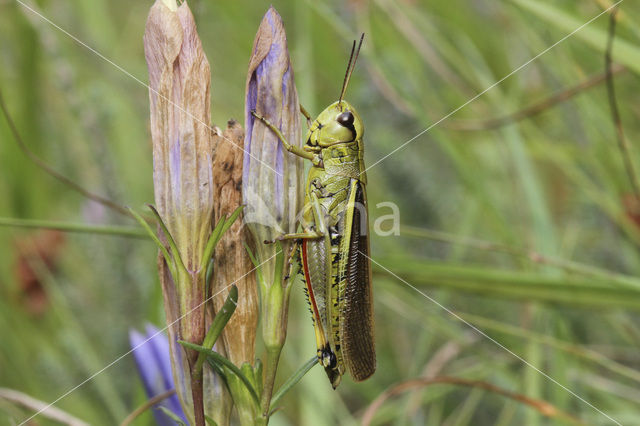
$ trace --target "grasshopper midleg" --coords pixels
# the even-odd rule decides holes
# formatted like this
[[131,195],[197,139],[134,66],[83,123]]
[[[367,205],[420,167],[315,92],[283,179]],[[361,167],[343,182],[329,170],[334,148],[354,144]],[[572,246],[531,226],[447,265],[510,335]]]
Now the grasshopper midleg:
[[303,232],[283,234],[277,237],[273,240],[267,240],[263,242],[266,244],[270,244],[276,241],[287,240],[292,240],[313,239],[322,238],[326,233],[325,221],[322,215],[321,208],[317,196],[313,195],[311,206],[305,206],[305,209],[312,208],[314,223],[318,226],[308,227],[304,227]]

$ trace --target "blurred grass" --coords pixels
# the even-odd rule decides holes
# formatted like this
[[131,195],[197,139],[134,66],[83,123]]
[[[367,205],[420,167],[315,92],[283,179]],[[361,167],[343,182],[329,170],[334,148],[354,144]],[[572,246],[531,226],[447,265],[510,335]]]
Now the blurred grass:
[[[372,249],[376,260],[529,361],[623,424],[634,424],[640,411],[638,389],[640,332],[638,287],[640,231],[624,203],[631,190],[616,143],[604,84],[536,116],[496,130],[465,132],[454,130],[453,120],[480,120],[512,113],[602,71],[608,16],[603,16],[368,172],[372,221],[390,211],[374,207],[383,200],[398,203],[403,224],[444,232],[450,240],[471,237],[522,249],[521,255],[432,237],[373,236]],[[347,96],[366,121],[367,164],[373,163],[612,4],[606,0],[584,2],[456,0],[445,2],[410,0],[273,2],[287,26],[301,101],[314,114],[337,98],[352,39],[362,30],[368,35]],[[41,314],[29,313],[14,263],[39,232],[3,226],[0,235],[0,323],[0,384],[50,402],[128,350],[127,331],[148,321],[163,324],[160,290],[155,273],[155,248],[147,241],[113,236],[68,234],[52,269],[36,257],[27,259],[47,294],[48,306]],[[13,1],[0,2],[0,85],[26,144],[53,167],[96,192],[137,208],[152,199],[147,90]],[[285,408],[274,417],[273,425],[357,424],[366,406],[393,383],[431,373],[481,380],[549,402],[589,424],[610,424],[608,419],[541,376],[379,268],[375,275],[378,372],[361,385],[347,381],[334,393],[317,367],[284,399]],[[255,30],[267,6],[245,0],[222,2],[199,0],[191,3],[212,68],[212,114],[215,124],[243,116],[245,72]],[[80,197],[32,165],[14,144],[5,121],[0,119],[0,217],[125,226],[135,224]],[[147,81],[141,38],[150,1],[37,2],[43,14],[139,78]],[[537,413],[510,400],[476,390],[441,385],[389,401],[376,418],[379,424],[480,425],[551,424]],[[56,405],[93,424],[115,424],[145,399],[129,356]],[[613,59],[630,70],[615,77],[618,99],[627,138],[634,146],[640,133],[638,90],[640,67],[640,4],[626,0],[621,6]],[[301,289],[295,289],[281,376],[283,380],[315,351],[311,326]],[[0,402],[0,424],[25,418],[27,413]],[[531,261],[524,252],[573,263],[571,271],[559,264]],[[152,424],[150,415],[135,424]],[[451,353],[442,363],[436,354]]]

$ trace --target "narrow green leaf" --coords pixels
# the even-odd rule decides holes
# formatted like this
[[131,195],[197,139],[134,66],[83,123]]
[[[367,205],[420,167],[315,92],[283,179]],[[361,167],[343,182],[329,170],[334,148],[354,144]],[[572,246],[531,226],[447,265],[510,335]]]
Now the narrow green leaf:
[[173,420],[180,426],[188,426],[182,419],[170,410],[167,408],[163,406],[158,406],[159,409],[165,414]]
[[242,211],[244,206],[240,206],[234,210],[230,216],[226,219],[224,227],[221,233],[222,236],[233,224],[237,219]]
[[249,257],[253,264],[256,269],[256,277],[258,282],[261,283],[263,282],[263,276],[261,270],[260,264],[257,260],[250,248],[245,242],[244,244],[245,249],[247,252]]
[[278,390],[273,397],[271,403],[271,407],[276,407],[282,397],[305,376],[307,372],[311,370],[314,366],[318,364],[318,360],[317,356],[313,356],[304,364],[291,376],[287,380]]
[[175,265],[171,257],[166,248],[162,243],[157,236],[153,231],[148,224],[142,217],[142,216],[135,211],[131,208],[127,207],[128,210],[132,216],[136,219],[151,238],[156,244],[163,255],[168,266],[172,276],[175,277],[176,275]]
[[[380,262],[373,265],[373,273],[379,276],[392,276],[396,274],[412,285],[419,287],[424,286],[442,287],[467,291],[494,297],[500,297],[523,300],[541,300],[556,304],[599,306],[610,309],[617,308],[625,308],[640,309],[640,290],[621,287],[606,279],[570,276],[554,277],[515,270],[498,269],[473,265],[444,264],[440,262],[431,262],[424,259],[409,259],[402,257],[393,256],[375,260]],[[393,274],[386,269],[386,265],[393,265]]]
[[225,217],[221,218],[214,228],[207,243],[204,253],[203,259],[203,263],[202,267],[206,267],[206,263],[213,255],[213,253],[217,244],[225,233],[233,224],[237,219],[241,212],[244,206],[239,206],[229,217]]
[[454,244],[462,245],[479,250],[499,252],[523,258],[529,261],[542,265],[547,265],[563,269],[568,272],[594,277],[624,286],[632,287],[636,289],[640,289],[640,280],[634,277],[588,264],[565,259],[553,256],[543,256],[525,247],[510,246],[506,244],[474,238],[466,237],[440,231],[430,229],[411,226],[400,226],[402,236],[411,237],[422,238]]
[[[202,346],[207,349],[211,350],[220,335],[222,331],[234,312],[237,306],[238,290],[236,285],[232,285],[228,295],[222,308],[216,315],[203,342]],[[200,352],[193,371],[193,376],[198,378],[202,370],[202,366],[206,358],[207,354],[203,352]]]
[[217,243],[221,234],[223,228],[227,218],[222,217],[218,222],[214,228],[208,240],[205,248],[203,257],[202,262],[203,260],[203,265],[210,260],[213,255],[214,250]]
[[152,204],[147,204],[147,206],[152,212],[156,218],[166,237],[174,258],[176,265],[182,269],[186,273],[188,272],[182,260],[176,244],[174,240],[156,208]]
[[205,419],[208,425],[214,426],[218,426],[216,421],[210,417],[206,415],[205,414]]

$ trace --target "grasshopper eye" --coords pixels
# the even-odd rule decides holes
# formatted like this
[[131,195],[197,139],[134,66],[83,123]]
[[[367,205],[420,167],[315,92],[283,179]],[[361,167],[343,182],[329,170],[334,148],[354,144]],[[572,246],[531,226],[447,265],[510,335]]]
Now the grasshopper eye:
[[354,116],[351,112],[347,110],[339,115],[337,118],[338,123],[343,126],[349,128],[353,127],[354,120]]

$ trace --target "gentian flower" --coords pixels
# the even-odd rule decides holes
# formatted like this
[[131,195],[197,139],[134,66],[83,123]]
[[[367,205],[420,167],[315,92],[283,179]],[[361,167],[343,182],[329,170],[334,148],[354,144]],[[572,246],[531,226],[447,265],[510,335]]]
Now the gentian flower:
[[300,107],[282,18],[272,6],[264,16],[255,38],[246,83],[245,116],[245,148],[243,174],[244,221],[254,238],[256,259],[259,266],[258,282],[260,286],[262,326],[262,335],[266,350],[264,382],[260,408],[262,419],[268,418],[270,403],[279,357],[286,338],[289,298],[291,287],[284,260],[292,254],[293,242],[287,240],[273,244],[265,244],[264,240],[273,240],[283,234],[296,232],[298,214],[303,208],[303,166],[302,159],[286,151],[274,131],[252,115],[253,110],[280,130],[290,144],[301,147]]
[[157,0],[150,10],[145,28],[144,45],[149,74],[150,119],[153,150],[153,174],[156,209],[167,230],[161,235],[167,243],[172,240],[176,243],[171,249],[171,259],[159,257],[159,269],[163,292],[174,378],[177,393],[189,423],[203,426],[207,414],[220,425],[227,425],[231,407],[228,395],[210,368],[204,368],[202,374],[192,375],[198,353],[193,350],[185,350],[178,340],[201,344],[211,321],[212,303],[206,301],[206,272],[209,261],[205,255],[205,249],[212,232],[212,219],[214,207],[212,161],[212,133],[210,123],[210,68],[197,33],[194,18],[186,2],[177,5],[176,0]]
[[[245,207],[244,221],[256,238],[256,249],[260,258],[266,260],[275,254],[275,245],[264,245],[263,241],[273,239],[285,233],[296,232],[297,222],[296,218],[302,207],[303,199],[303,168],[302,159],[286,151],[274,132],[251,114],[254,110],[277,127],[292,145],[302,146],[300,120],[300,107],[282,19],[274,8],[270,7],[263,19],[256,35],[250,60],[246,88],[245,117],[245,149],[243,173],[243,196]],[[268,264],[263,267],[264,275],[271,277],[273,273],[273,266]]]
[[[167,337],[159,330],[151,324],[147,324],[144,335],[135,330],[130,330],[129,337],[130,345],[133,350],[133,355],[148,398],[152,398],[174,388],[171,366],[169,345]],[[152,407],[153,412],[156,422],[159,426],[173,426],[177,423],[159,409],[160,406],[164,407],[186,422],[186,419],[178,398],[175,394]]]

